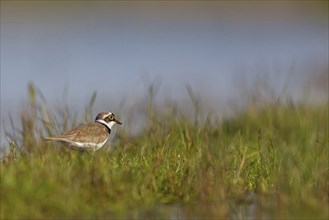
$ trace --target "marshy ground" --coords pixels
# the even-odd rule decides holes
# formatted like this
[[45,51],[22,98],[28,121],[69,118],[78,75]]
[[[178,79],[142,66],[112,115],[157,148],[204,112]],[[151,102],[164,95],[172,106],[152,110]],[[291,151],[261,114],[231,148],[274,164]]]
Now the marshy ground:
[[[174,105],[168,105],[164,110],[153,108],[149,102],[145,126],[138,134],[130,135],[129,128],[119,128],[111,142],[93,155],[68,150],[61,145],[42,142],[42,136],[58,133],[59,128],[65,130],[85,121],[79,120],[83,118],[90,120],[93,114],[86,112],[87,116],[70,117],[70,112],[64,108],[60,113],[45,107],[44,103],[37,101],[35,89],[30,86],[30,103],[21,115],[21,128],[10,133],[11,141],[5,147],[7,154],[1,161],[1,190],[0,215],[1,219],[93,218],[156,219],[266,219],[301,218],[328,219],[329,174],[328,161],[329,146],[328,123],[328,104],[310,105],[306,103],[280,102],[266,104],[258,107],[251,105],[233,117],[220,119],[213,113],[198,112],[198,116],[192,119]],[[124,121],[120,112],[115,113]],[[92,106],[94,99],[87,106]]]

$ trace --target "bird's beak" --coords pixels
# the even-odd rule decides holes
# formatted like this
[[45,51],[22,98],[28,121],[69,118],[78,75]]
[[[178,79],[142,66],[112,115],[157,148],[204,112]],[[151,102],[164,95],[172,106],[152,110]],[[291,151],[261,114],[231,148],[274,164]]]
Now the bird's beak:
[[115,121],[116,123],[120,125],[122,125],[122,123],[120,121],[116,120]]

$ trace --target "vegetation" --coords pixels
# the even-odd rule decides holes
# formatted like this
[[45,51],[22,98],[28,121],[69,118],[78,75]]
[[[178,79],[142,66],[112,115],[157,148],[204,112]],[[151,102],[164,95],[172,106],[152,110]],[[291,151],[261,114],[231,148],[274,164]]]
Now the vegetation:
[[[231,118],[219,119],[215,113],[205,114],[195,105],[195,116],[192,120],[174,104],[168,104],[164,110],[156,109],[150,94],[144,128],[136,135],[131,135],[128,128],[117,128],[116,136],[111,143],[94,154],[75,152],[56,144],[42,142],[42,136],[59,133],[75,126],[80,119],[74,115],[65,107],[59,111],[50,110],[40,98],[34,87],[30,85],[29,90],[30,101],[21,116],[21,128],[18,132],[16,128],[11,133],[12,142],[6,147],[12,149],[1,161],[1,186],[0,219],[88,218],[190,218],[237,219],[249,217],[256,218],[299,218],[328,219],[329,178],[328,157],[329,146],[328,123],[328,103],[316,106],[299,103],[269,104],[257,108],[253,105]],[[85,115],[81,116],[86,121],[92,118],[91,107],[95,99],[95,94],[89,103]]]

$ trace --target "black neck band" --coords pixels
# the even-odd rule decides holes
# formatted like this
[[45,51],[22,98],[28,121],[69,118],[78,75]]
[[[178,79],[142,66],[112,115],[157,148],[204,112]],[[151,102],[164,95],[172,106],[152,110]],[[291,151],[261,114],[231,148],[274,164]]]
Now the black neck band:
[[99,123],[103,125],[104,125],[110,135],[111,132],[111,128],[108,128],[110,127],[106,124],[102,122],[96,120],[95,122]]

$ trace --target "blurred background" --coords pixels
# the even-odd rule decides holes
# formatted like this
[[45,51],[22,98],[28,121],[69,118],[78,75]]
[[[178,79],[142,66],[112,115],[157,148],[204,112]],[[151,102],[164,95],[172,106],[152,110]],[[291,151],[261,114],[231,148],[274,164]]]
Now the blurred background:
[[103,110],[117,112],[125,122],[123,110],[146,98],[153,84],[156,91],[155,101],[161,103],[167,100],[174,100],[184,106],[192,105],[186,88],[191,88],[203,103],[223,115],[231,112],[233,108],[243,108],[250,96],[260,102],[269,98],[317,103],[328,101],[328,1],[192,1],[25,1],[1,1],[1,145],[5,142],[4,131],[9,125],[8,115],[12,115],[15,123],[15,115],[20,114],[27,99],[27,87],[31,82],[41,91],[50,106],[66,102],[71,110],[78,112],[83,111],[93,93],[97,91],[97,98],[93,110],[94,115]]

